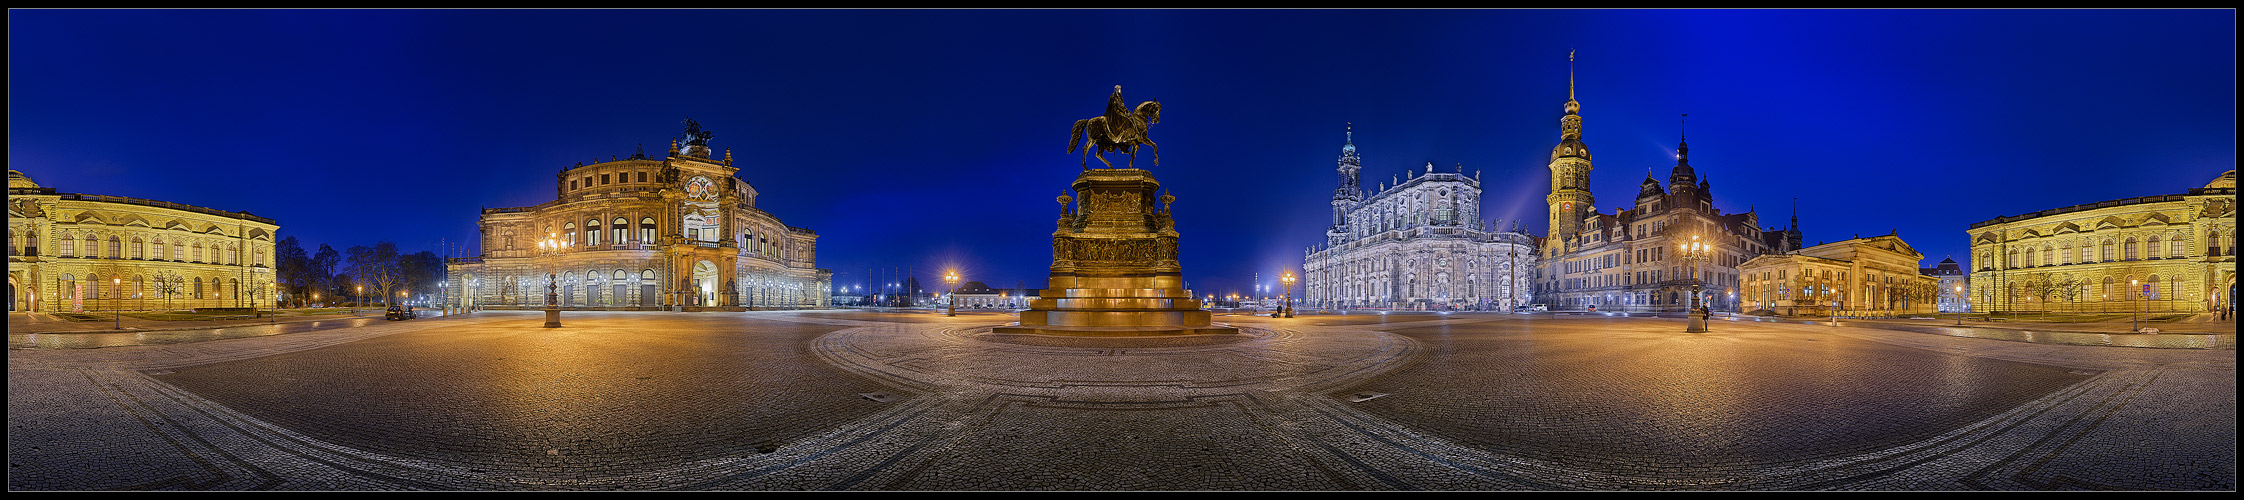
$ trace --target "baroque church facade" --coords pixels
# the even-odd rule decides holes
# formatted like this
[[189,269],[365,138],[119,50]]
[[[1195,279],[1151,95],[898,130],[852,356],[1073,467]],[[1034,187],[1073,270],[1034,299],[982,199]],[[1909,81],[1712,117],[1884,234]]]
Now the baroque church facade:
[[[1538,303],[1555,310],[1642,311],[1682,311],[1689,307],[1693,285],[1701,285],[1701,302],[1718,311],[1738,311],[1741,303],[1738,266],[1755,256],[1799,250],[1801,239],[1796,215],[1788,228],[1761,228],[1757,212],[1725,214],[1715,207],[1711,184],[1688,163],[1687,141],[1679,140],[1675,163],[1665,186],[1648,172],[1631,202],[1606,214],[1598,211],[1589,185],[1593,159],[1583,139],[1582,118],[1570,76],[1569,95],[1561,121],[1561,140],[1550,153],[1551,189],[1546,198],[1549,217],[1548,233],[1542,242],[1533,291]],[[1713,245],[1703,261],[1686,261],[1678,245],[1694,241]]]
[[721,160],[711,158],[708,132],[689,119],[683,141],[673,141],[668,155],[658,159],[639,152],[624,158],[565,167],[555,175],[557,199],[533,207],[485,208],[479,217],[481,255],[449,262],[449,287],[461,291],[456,306],[466,308],[543,308],[550,287],[563,309],[653,310],[731,310],[829,307],[831,271],[816,268],[817,233],[790,225],[756,205],[758,190],[741,178],[728,149]]
[[1305,248],[1302,306],[1338,309],[1365,308],[1431,310],[1508,310],[1531,303],[1531,280],[1536,258],[1534,237],[1517,230],[1499,231],[1478,219],[1483,189],[1478,174],[1466,176],[1461,165],[1449,172],[1438,172],[1430,162],[1423,170],[1412,169],[1392,186],[1383,185],[1367,196],[1358,181],[1363,161],[1352,142],[1351,129],[1338,162],[1339,184],[1332,201],[1333,225],[1327,230],[1325,244]]

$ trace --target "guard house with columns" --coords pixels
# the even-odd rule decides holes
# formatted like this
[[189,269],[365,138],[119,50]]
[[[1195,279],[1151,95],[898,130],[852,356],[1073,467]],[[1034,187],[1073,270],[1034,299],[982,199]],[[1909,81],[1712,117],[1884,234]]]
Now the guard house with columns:
[[[831,271],[815,268],[817,233],[790,225],[756,205],[758,191],[741,177],[729,150],[719,159],[711,159],[710,134],[689,118],[684,138],[673,141],[666,157],[650,157],[642,150],[627,157],[569,165],[555,174],[556,200],[532,207],[484,208],[479,219],[481,254],[448,262],[454,306],[472,309],[535,309],[544,307],[549,276],[561,308],[575,310],[729,310],[821,308],[830,306]],[[559,249],[541,249],[540,242],[559,243]]]

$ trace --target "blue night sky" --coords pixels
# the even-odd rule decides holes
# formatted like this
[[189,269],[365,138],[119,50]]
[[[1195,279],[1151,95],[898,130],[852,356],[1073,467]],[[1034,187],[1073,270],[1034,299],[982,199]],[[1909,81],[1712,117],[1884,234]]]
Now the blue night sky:
[[1967,225],[1999,216],[2128,197],[2180,193],[2235,167],[2236,12],[2216,10],[899,10],[9,10],[8,163],[43,185],[70,192],[150,198],[268,216],[311,249],[394,241],[408,252],[471,241],[480,207],[532,206],[554,198],[553,172],[578,162],[664,150],[689,116],[714,133],[711,147],[731,150],[766,211],[821,234],[818,262],[844,284],[873,282],[872,268],[915,268],[926,284],[947,264],[996,287],[1042,286],[1059,195],[1080,170],[1065,141],[1072,121],[1097,115],[1117,83],[1130,103],[1160,99],[1164,121],[1150,129],[1163,161],[1149,170],[1175,195],[1185,277],[1200,294],[1249,290],[1251,274],[1298,268],[1303,248],[1322,241],[1345,127],[1352,122],[1368,188],[1428,163],[1482,173],[1485,213],[1545,234],[1546,164],[1566,98],[1569,49],[1580,53],[1575,68],[1599,211],[1627,203],[1648,169],[1665,182],[1685,112],[1694,165],[1724,212],[1760,211],[1765,226],[1784,224],[1794,201],[1808,244],[1895,230],[1933,262],[1965,257]]

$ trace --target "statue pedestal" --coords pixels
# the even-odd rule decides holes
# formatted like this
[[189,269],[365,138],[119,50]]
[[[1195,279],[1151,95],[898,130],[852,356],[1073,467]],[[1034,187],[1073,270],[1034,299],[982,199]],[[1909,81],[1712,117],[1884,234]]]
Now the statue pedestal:
[[[993,333],[1093,336],[1120,336],[1237,334],[1235,327],[1213,325],[1211,316],[1184,287],[1177,259],[1177,236],[1167,205],[1174,197],[1159,196],[1159,184],[1146,171],[1137,169],[1097,169],[1084,172],[1071,186],[1076,197],[1061,196],[1062,215],[1052,239],[1054,257],[1047,286],[1020,316],[1019,326],[995,327]],[[1069,200],[1079,201],[1072,209]]]

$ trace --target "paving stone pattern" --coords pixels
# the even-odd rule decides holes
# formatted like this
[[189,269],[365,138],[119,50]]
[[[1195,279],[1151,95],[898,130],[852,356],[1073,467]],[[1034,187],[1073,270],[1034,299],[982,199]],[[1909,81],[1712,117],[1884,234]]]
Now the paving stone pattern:
[[503,312],[204,342],[91,349],[10,349],[8,436],[9,490],[2235,490],[2235,350],[2050,345],[1862,328],[1770,323],[1718,324],[1715,332],[1687,335],[1675,319],[1492,315],[1218,316],[1248,332],[1237,336],[1074,338],[990,334],[1007,315],[822,311],[733,313],[567,313],[562,329],[543,329],[537,312]]

